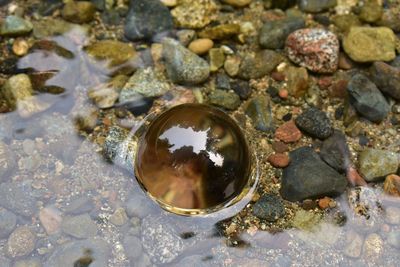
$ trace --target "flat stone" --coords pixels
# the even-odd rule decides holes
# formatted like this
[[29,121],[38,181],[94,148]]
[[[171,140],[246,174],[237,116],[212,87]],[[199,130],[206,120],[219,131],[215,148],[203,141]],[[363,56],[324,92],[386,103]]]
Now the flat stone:
[[243,7],[248,5],[253,1],[251,0],[222,0],[222,2],[233,6],[236,7]]
[[289,35],[286,41],[286,50],[290,59],[295,63],[317,73],[332,73],[336,71],[339,61],[339,41],[335,34],[327,30],[314,28],[315,29],[301,29],[294,32]]
[[44,262],[43,266],[46,267],[70,267],[76,265],[78,261],[82,260],[83,261],[89,257],[94,261],[90,265],[90,267],[107,267],[109,258],[111,253],[111,249],[105,240],[98,239],[87,239],[89,240],[75,241],[71,241],[60,246],[58,246],[48,259]]
[[111,215],[110,220],[111,223],[117,226],[121,226],[125,224],[128,220],[128,218],[124,208],[119,208]]
[[385,211],[385,218],[387,223],[394,225],[400,225],[400,208],[394,207],[387,207]]
[[395,35],[391,29],[386,27],[352,27],[349,32],[344,38],[343,43],[343,47],[345,51],[349,56],[353,60],[357,62],[389,61],[393,60],[396,56],[395,49],[395,42],[396,38]]
[[283,141],[285,143],[292,143],[296,142],[301,139],[302,135],[301,131],[298,129],[294,121],[292,120],[290,121],[285,123],[278,128],[275,133],[275,137],[279,140]]
[[290,161],[289,157],[285,154],[281,153],[277,153],[269,156],[267,160],[271,165],[277,168],[284,168],[288,166],[290,162]]
[[274,51],[270,50],[261,50],[261,51],[254,53],[247,54],[243,59],[240,65],[238,76],[243,79],[247,80],[252,79],[256,79],[261,78],[266,75],[271,73],[279,63],[281,63],[282,59],[281,55]]
[[347,234],[346,238],[347,244],[345,245],[344,252],[345,255],[352,258],[358,258],[361,256],[362,248],[364,243],[364,239],[361,235],[354,231],[349,231]]
[[143,251],[141,241],[138,237],[131,235],[126,235],[123,240],[123,244],[125,251],[127,251],[130,253],[127,253],[130,261],[131,265],[135,265],[135,264],[140,256],[142,255]]
[[400,100],[400,68],[389,65],[383,62],[374,62],[370,70],[371,75],[371,79],[376,85],[381,92],[390,96],[395,99]]
[[261,29],[259,35],[259,43],[261,47],[268,49],[280,49],[284,47],[286,39],[287,39],[288,35],[294,31],[305,27],[305,22],[303,18],[297,17],[288,17],[288,18],[280,20],[269,21],[264,24]]
[[108,67],[112,67],[123,64],[137,56],[135,49],[130,45],[128,43],[124,43],[119,41],[111,40],[101,40],[103,41],[98,41],[86,47],[85,46],[85,51],[91,56],[97,60],[104,61],[108,62]]
[[60,228],[62,220],[61,213],[60,211],[53,207],[46,207],[42,209],[41,209],[39,213],[39,219],[43,227],[46,231],[46,233],[50,235],[58,232]]
[[369,261],[373,262],[377,262],[382,256],[384,248],[384,242],[380,235],[376,234],[377,233],[372,233],[367,236],[364,242],[363,251],[363,257],[365,257],[369,259]]
[[350,152],[347,144],[345,135],[339,130],[334,130],[333,134],[323,141],[320,153],[321,158],[329,165],[340,173],[344,173],[347,169],[350,163]]
[[19,36],[28,34],[32,31],[33,27],[32,23],[17,16],[11,15],[6,17],[0,28],[0,36]]
[[17,216],[13,213],[5,209],[1,208],[0,211],[0,238],[7,238],[15,228],[17,223]]
[[263,219],[269,222],[274,222],[286,215],[285,214],[285,209],[283,204],[280,198],[274,195],[269,194],[265,194],[253,205],[253,209],[252,214],[261,219]]
[[302,67],[298,68],[299,67],[290,66],[284,71],[287,82],[287,88],[289,92],[290,95],[295,97],[297,98],[305,95],[309,87],[309,76],[306,68]]
[[299,229],[309,231],[314,228],[321,222],[322,217],[320,214],[307,211],[303,210],[304,209],[300,209],[296,211],[296,212],[293,219],[292,224],[294,227]]
[[199,37],[204,38],[208,38],[214,40],[221,40],[228,39],[240,33],[240,26],[237,24],[222,24],[224,25],[220,25],[206,29],[202,31],[199,33]]
[[166,38],[163,42],[163,57],[165,61],[166,68],[168,76],[174,83],[183,84],[200,84],[204,82],[208,79],[210,72],[209,66],[207,62],[180,44],[176,41],[172,39]]
[[132,41],[136,41],[144,39],[151,39],[155,35],[164,32],[169,31],[173,29],[173,20],[170,12],[168,8],[162,4],[159,0],[137,0],[130,2],[130,8],[127,16],[124,30],[125,32],[125,36]]
[[88,1],[68,1],[64,6],[62,10],[62,15],[65,20],[75,23],[80,23],[78,24],[91,22],[94,18],[96,8],[94,4]]
[[[283,171],[283,173],[280,192],[283,198],[292,201],[300,201],[306,199],[311,199],[320,198],[326,196],[334,197],[343,193],[347,186],[347,181],[345,177],[341,175],[324,162],[323,162],[315,151],[308,147],[301,147],[291,152],[290,157],[291,163]],[[320,173],[324,173],[323,177]]]
[[28,255],[34,250],[36,242],[36,235],[26,226],[21,226],[14,230],[14,231],[10,236],[8,239],[6,247],[6,251],[9,256],[13,258],[26,256]]
[[316,108],[311,107],[298,116],[295,120],[296,126],[302,131],[314,137],[321,139],[325,139],[329,137],[333,132],[333,127],[331,122],[326,113]]
[[387,239],[388,244],[395,248],[400,249],[400,231],[398,230],[389,233]]
[[358,75],[353,76],[348,84],[347,90],[350,96],[350,102],[360,114],[369,120],[373,122],[379,122],[385,119],[390,110],[389,104],[388,103],[382,94],[378,89],[375,84],[370,81],[367,77],[361,74],[356,74]]
[[271,103],[270,99],[266,96],[258,96],[251,99],[245,107],[245,111],[246,115],[250,117],[252,121],[254,126],[257,130],[265,132],[269,132],[274,131],[275,127],[274,125],[274,121],[271,108]]
[[299,2],[299,6],[301,10],[305,12],[316,13],[320,12],[325,11],[336,6],[337,5],[337,1],[335,0],[300,0]]
[[240,99],[238,95],[232,92],[228,92],[224,90],[221,90],[217,89],[213,91],[212,91],[210,95],[209,96],[209,102],[214,105],[222,107],[229,110],[233,110],[237,109],[240,105]]
[[211,23],[211,21],[215,20],[218,14],[218,7],[213,0],[199,0],[195,1],[189,0],[179,0],[179,5],[172,10],[171,13],[174,18],[176,25],[181,28],[200,29],[206,26]]
[[396,173],[399,165],[399,161],[396,153],[390,151],[377,149],[366,149],[360,153],[359,158],[359,169],[360,173],[364,176],[366,181],[371,182],[375,182],[383,179],[387,175]]
[[381,4],[374,2],[365,2],[360,11],[360,15],[359,16],[361,20],[368,23],[372,23],[377,22],[381,18],[383,14],[383,9]]
[[23,184],[19,182],[20,183],[10,182],[5,182],[0,185],[0,205],[7,209],[12,211],[20,215],[27,217],[33,216],[36,212],[37,208],[36,207],[36,203],[35,199],[32,194],[32,189],[30,185]]
[[66,217],[62,223],[62,231],[76,238],[83,239],[90,238],[95,236],[98,230],[97,231],[97,226],[94,221],[90,218],[89,214],[84,214],[76,216],[67,218]]

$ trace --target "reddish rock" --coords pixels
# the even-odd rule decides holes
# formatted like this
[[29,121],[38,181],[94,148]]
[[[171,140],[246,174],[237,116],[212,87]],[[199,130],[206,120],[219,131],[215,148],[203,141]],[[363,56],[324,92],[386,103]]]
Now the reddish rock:
[[400,197],[400,176],[393,174],[387,176],[384,183],[384,191],[388,194],[394,196]]
[[288,155],[281,153],[276,153],[278,154],[273,154],[268,157],[267,161],[273,166],[277,168],[284,168],[289,165],[290,160],[288,156]]
[[275,133],[275,137],[279,140],[280,140],[286,143],[291,143],[296,142],[301,139],[302,135],[301,131],[298,129],[293,120],[285,123],[278,128]]
[[288,90],[284,89],[279,90],[279,94],[278,92],[280,98],[283,99],[287,99],[289,95],[289,94]]
[[345,53],[341,52],[339,55],[339,61],[338,65],[340,69],[347,70],[352,69],[354,67],[354,63]]
[[301,29],[294,32],[289,35],[286,41],[286,49],[288,56],[293,62],[302,66],[316,73],[332,73],[337,70],[339,61],[339,41],[335,34],[326,30],[313,28],[315,29]]
[[328,197],[325,197],[321,199],[318,202],[318,206],[323,210],[324,210],[330,207],[332,205],[330,204],[332,201],[332,199]]
[[332,82],[332,78],[328,76],[327,76],[325,77],[324,77],[318,80],[318,84],[321,89],[325,90],[329,88],[331,86]]
[[345,98],[347,94],[347,89],[348,81],[346,80],[338,80],[333,83],[332,84],[328,89],[330,96],[335,97],[341,98]]
[[49,235],[56,233],[59,229],[62,221],[62,219],[60,211],[59,211],[54,208],[44,208],[40,210],[39,215],[39,219],[42,225],[46,231]]
[[272,143],[272,148],[275,152],[279,153],[283,153],[288,151],[289,149],[288,145],[285,144],[285,143],[278,141],[276,141]]
[[276,71],[272,73],[271,76],[275,81],[279,81],[280,82],[285,80],[285,76],[284,73],[280,72],[276,72]]

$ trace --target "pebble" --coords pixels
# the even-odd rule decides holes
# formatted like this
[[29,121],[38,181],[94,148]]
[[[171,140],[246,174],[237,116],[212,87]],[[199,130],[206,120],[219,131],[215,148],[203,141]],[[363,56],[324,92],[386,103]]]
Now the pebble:
[[339,59],[339,41],[335,34],[329,31],[322,29],[318,29],[301,29],[294,32],[289,35],[286,41],[286,50],[290,59],[295,63],[317,73],[332,73],[337,70]]
[[16,163],[15,154],[9,149],[8,145],[7,145],[1,141],[0,142],[0,181],[2,182],[8,180],[11,176],[12,172],[14,171],[16,167]]
[[353,258],[358,258],[361,256],[362,248],[364,243],[364,239],[361,235],[354,231],[349,231],[346,235],[346,244],[343,251],[346,256]]
[[128,220],[128,218],[124,208],[119,208],[111,215],[110,220],[111,223],[117,226],[121,226],[125,224]]
[[377,234],[376,233],[372,233],[366,237],[363,248],[363,257],[365,257],[370,262],[378,262],[382,255],[383,254],[384,242],[381,237]]
[[395,35],[391,29],[386,27],[352,27],[349,32],[344,38],[343,43],[343,47],[348,56],[353,60],[357,62],[389,61],[393,60],[396,56],[395,49],[395,42],[396,38]]
[[137,260],[143,253],[143,249],[141,244],[141,240],[137,237],[132,235],[126,235],[123,240],[123,244],[125,251],[127,251],[130,253],[127,253],[131,264],[132,265],[134,266]]
[[341,31],[346,33],[352,28],[350,27],[361,26],[361,23],[358,17],[359,16],[357,16],[353,14],[344,14],[340,15],[337,15],[333,17],[332,21],[335,26]]
[[11,210],[15,213],[22,216],[29,217],[36,213],[36,201],[32,193],[32,189],[30,185],[27,185],[20,182],[16,183],[17,182],[4,182],[0,184],[0,205],[9,210]]
[[18,56],[22,56],[26,55],[29,49],[29,45],[27,41],[24,39],[18,38],[13,42],[12,49],[13,53]]
[[188,49],[194,53],[198,55],[202,55],[208,52],[214,45],[213,41],[211,39],[205,38],[201,38],[193,41],[189,44]]
[[222,0],[222,2],[233,6],[236,7],[243,7],[248,5],[253,1],[251,0]]
[[285,144],[285,143],[278,141],[274,141],[272,144],[272,148],[275,152],[279,153],[283,153],[288,151],[289,149],[288,145]]
[[34,250],[36,242],[36,235],[26,226],[20,226],[12,232],[7,241],[6,248],[6,252],[9,256],[13,258],[26,256],[28,255]]
[[211,72],[215,72],[219,70],[224,64],[225,60],[225,55],[222,49],[220,48],[213,48],[209,50],[210,70]]
[[199,0],[195,1],[189,0],[179,0],[179,5],[172,10],[171,13],[175,20],[177,27],[182,28],[196,29],[200,29],[208,25],[212,21],[216,19],[218,12],[218,7],[213,0]]
[[384,189],[385,193],[390,194],[388,195],[396,196],[400,197],[400,176],[393,174],[392,175],[388,175],[385,179],[384,184]]
[[85,23],[91,22],[94,18],[95,12],[96,12],[96,8],[94,4],[88,1],[68,1],[64,6],[62,10],[62,17],[67,21],[80,24]]
[[332,199],[328,197],[323,197],[325,198],[319,199],[318,204],[319,207],[323,210],[330,208],[331,204],[332,206],[331,202],[333,201]]
[[400,100],[400,68],[393,67],[383,62],[374,62],[370,70],[371,75],[371,79],[376,85],[381,92],[390,96],[395,99]]
[[302,131],[308,134],[313,137],[321,139],[325,139],[332,135],[333,131],[333,127],[331,122],[326,113],[319,109],[312,107],[306,110],[295,119],[296,126]]
[[293,143],[298,141],[301,139],[302,135],[301,131],[298,129],[294,121],[292,120],[285,123],[278,128],[275,133],[275,138],[286,143]]
[[145,97],[149,98],[154,97],[158,97],[164,95],[170,88],[170,87],[162,73],[157,71],[150,67],[149,68],[141,69],[137,70],[129,79],[128,81],[122,89],[119,95],[119,103],[127,103]]
[[204,30],[199,33],[199,37],[204,38],[206,38],[214,40],[223,40],[228,39],[240,33],[240,26],[237,24],[223,24],[214,27],[208,28]]
[[210,73],[210,69],[208,63],[203,59],[186,48],[173,39],[166,38],[163,42],[163,56],[166,64],[166,68],[168,76],[174,83],[183,84],[200,84],[204,82],[208,79]]
[[[324,162],[323,162],[315,151],[308,147],[302,147],[290,152],[290,160],[291,162],[283,171],[280,193],[284,199],[291,201],[300,201],[306,199],[313,199],[325,196],[333,197],[339,195],[344,192],[347,186],[347,182],[346,178],[338,173],[332,168]],[[323,172],[323,176],[319,175]]]
[[295,212],[295,214],[292,223],[293,227],[303,230],[309,231],[321,222],[321,216],[320,214],[307,211],[303,210],[304,209],[300,209]]
[[235,80],[237,81],[232,82],[230,86],[235,93],[239,95],[239,96],[242,100],[246,100],[250,97],[252,93],[252,89],[247,81],[239,80]]
[[245,56],[242,61],[239,69],[238,76],[242,79],[246,80],[253,79],[258,79],[269,74],[281,63],[282,59],[281,55],[276,52],[272,50],[262,50],[255,53],[250,53]]
[[76,238],[80,239],[84,239],[94,237],[97,233],[98,229],[96,224],[90,217],[88,213],[72,217],[65,218],[62,223],[62,228],[63,232]]
[[173,20],[170,12],[168,8],[162,4],[159,0],[137,0],[134,2],[131,1],[129,11],[127,15],[124,29],[125,35],[128,39],[132,41],[136,41],[144,39],[146,40],[150,39],[157,34],[172,30],[173,28]]
[[[271,5],[271,8],[275,8],[283,10],[285,10],[297,4],[297,0],[270,0],[269,3]],[[268,3],[269,2],[263,1],[266,3]]]
[[65,213],[69,214],[76,215],[92,211],[94,207],[94,205],[92,201],[89,197],[85,196],[78,196],[71,200],[69,204],[65,209]]
[[56,233],[59,231],[62,220],[61,213],[60,211],[53,207],[46,207],[42,209],[41,209],[39,213],[39,219],[43,227],[48,235],[51,235]]
[[277,196],[270,194],[264,194],[253,206],[253,212],[252,210],[253,215],[261,219],[265,220],[269,222],[274,222],[281,218],[285,216],[285,209],[283,204],[280,198]]
[[333,134],[329,137],[323,141],[320,153],[321,158],[329,165],[340,173],[344,173],[347,169],[350,163],[350,153],[349,148],[347,144],[345,135],[339,130],[334,130]]
[[394,207],[387,207],[385,211],[385,219],[387,223],[394,225],[400,225],[400,208]]
[[309,76],[306,68],[302,67],[298,68],[299,67],[290,66],[284,71],[287,82],[287,88],[291,96],[298,97],[304,96],[309,87]]
[[89,240],[75,241],[71,241],[61,245],[57,247],[47,260],[44,262],[43,267],[53,267],[55,266],[60,267],[85,266],[78,263],[78,260],[83,259],[90,257],[91,260],[95,259],[95,261],[90,265],[94,267],[107,267],[109,258],[111,253],[111,249],[105,240],[99,239],[87,239]]
[[15,228],[17,223],[17,216],[13,213],[5,209],[1,208],[0,209],[0,238],[7,238]]
[[377,25],[386,27],[390,28],[395,32],[399,32],[400,30],[400,21],[398,18],[400,14],[400,10],[397,8],[393,8],[395,9],[384,9],[382,16],[380,20],[376,22]]
[[6,17],[0,28],[0,36],[20,36],[29,34],[32,31],[33,27],[32,23],[20,17],[13,15],[11,15]]
[[178,4],[178,0],[161,0],[162,4],[168,7],[174,7]]
[[398,230],[389,233],[387,239],[388,244],[395,248],[400,249],[400,231]]
[[250,117],[252,121],[255,128],[260,131],[267,132],[272,132],[275,128],[274,124],[274,120],[271,108],[271,102],[268,96],[258,96],[253,98],[249,101],[245,107],[245,114]]
[[379,122],[385,119],[387,115],[390,110],[389,104],[373,82],[372,82],[365,76],[361,74],[355,74],[351,79],[348,84],[347,90],[350,96],[350,102],[360,114],[369,120],[373,122]]
[[284,47],[286,39],[287,39],[288,35],[297,30],[305,27],[305,22],[303,18],[297,17],[288,17],[288,18],[280,20],[269,21],[264,24],[261,29],[259,33],[259,43],[261,47],[268,49],[280,49]]
[[[231,89],[230,78],[224,73],[218,73],[215,79],[215,87],[218,89],[227,90],[229,91]],[[234,82],[233,84],[235,84]]]
[[224,90],[217,89],[213,91],[212,91],[210,95],[209,96],[209,102],[214,105],[230,110],[234,110],[238,108],[240,106],[241,102],[239,97],[236,93],[230,92],[228,92]]
[[228,56],[224,64],[224,69],[229,76],[233,77],[237,76],[237,75],[239,72],[241,62],[241,58],[238,56]]
[[196,31],[188,29],[185,29],[177,31],[176,35],[180,43],[185,47],[189,45],[191,41],[193,41],[196,35]]
[[267,160],[273,167],[278,168],[284,168],[288,166],[290,161],[289,157],[285,154],[281,153],[277,153],[269,156]]
[[383,13],[383,9],[381,5],[375,2],[366,2],[361,8],[359,16],[361,20],[368,23],[372,23],[377,22],[381,18]]
[[337,5],[337,1],[335,0],[300,0],[299,3],[299,7],[302,11],[312,13],[316,13],[329,10],[329,9],[334,7]]
[[369,182],[375,182],[384,179],[385,176],[396,173],[399,165],[399,161],[396,153],[390,151],[377,149],[368,148],[361,152],[359,156],[359,169],[360,173],[364,176],[365,180]]
[[16,74],[18,75],[11,76],[7,81],[2,88],[2,94],[3,96],[10,106],[16,108],[18,104],[19,101],[23,101],[28,99],[32,97],[33,93],[33,91],[32,84],[28,75],[24,74]]
[[97,60],[102,61],[107,61],[110,68],[126,63],[130,60],[134,60],[138,55],[133,47],[127,43],[122,42],[113,40],[101,40],[103,41],[98,41],[86,47],[85,46],[85,50],[89,55]]

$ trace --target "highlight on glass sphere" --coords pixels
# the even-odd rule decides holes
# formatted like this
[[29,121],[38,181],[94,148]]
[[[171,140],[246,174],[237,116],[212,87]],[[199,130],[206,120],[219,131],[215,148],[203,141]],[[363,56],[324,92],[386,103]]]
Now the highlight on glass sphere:
[[214,107],[202,104],[184,104],[172,108],[164,112],[151,121],[146,131],[140,136],[135,163],[135,170],[136,178],[147,193],[160,204],[163,208],[179,214],[200,214],[209,213],[236,202],[242,198],[244,190],[248,185],[251,174],[251,158],[245,138],[239,127],[232,118],[224,112]]

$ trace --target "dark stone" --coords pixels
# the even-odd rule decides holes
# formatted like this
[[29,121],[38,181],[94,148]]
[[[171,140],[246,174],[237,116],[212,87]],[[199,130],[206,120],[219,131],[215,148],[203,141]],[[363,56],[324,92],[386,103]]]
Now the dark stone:
[[326,196],[334,197],[343,193],[347,186],[347,181],[345,177],[341,175],[320,159],[319,155],[315,151],[308,147],[301,147],[291,152],[290,155],[291,163],[283,171],[280,193],[284,199],[291,201],[300,201],[306,199],[314,199]]
[[12,1],[10,0],[0,0],[0,6],[3,6],[9,3],[10,2]]
[[393,67],[383,62],[374,62],[370,70],[371,74],[371,79],[376,85],[380,90],[382,92],[400,101],[400,68]]
[[296,5],[297,0],[272,0],[271,2],[271,6],[272,8],[276,8],[284,10],[294,6],[295,5]]
[[135,41],[145,39],[150,39],[156,34],[171,30],[173,27],[173,22],[172,17],[168,8],[162,4],[159,0],[132,0],[130,4],[130,9],[127,16],[125,27],[125,35],[129,40]]
[[345,172],[350,162],[350,154],[345,135],[339,130],[335,130],[333,134],[323,142],[321,147],[320,154],[321,158],[329,165],[341,173]]
[[300,115],[296,118],[295,122],[298,128],[302,131],[308,134],[313,137],[321,139],[325,139],[333,133],[333,129],[332,124],[330,120],[327,116],[325,112],[313,107],[311,107],[305,111]]
[[8,75],[23,73],[27,72],[27,69],[20,69],[18,66],[18,58],[14,57],[10,57],[0,61],[0,73]]
[[286,113],[288,114],[285,114],[282,118],[283,121],[287,122],[291,120],[292,118],[292,114],[290,113]]
[[328,16],[320,14],[316,14],[314,17],[314,20],[320,24],[324,26],[328,26],[327,27],[331,24],[330,18]]
[[235,93],[239,95],[239,97],[243,100],[247,100],[250,96],[252,92],[252,89],[247,81],[240,80],[236,80],[230,84],[231,88],[235,91]]
[[392,66],[398,68],[400,68],[400,56],[398,56],[389,64]]
[[297,17],[289,17],[285,19],[266,22],[262,27],[260,31],[259,40],[260,45],[264,48],[271,49],[280,49],[284,47],[286,39],[287,39],[288,35],[294,31],[305,27],[305,22],[303,18]]
[[267,195],[264,195],[254,204],[253,209],[253,215],[261,219],[263,219],[270,222],[274,222],[285,215],[285,209],[283,204],[280,198],[274,195],[269,194],[265,194]]
[[252,119],[253,124],[256,129],[265,132],[271,132],[275,130],[275,128],[271,108],[271,104],[269,98],[265,96],[260,96],[250,100],[245,109],[246,115]]
[[300,0],[298,4],[299,4],[300,9],[305,12],[314,13],[325,11],[336,6],[337,2],[336,0]]
[[373,122],[380,122],[385,119],[390,109],[390,107],[388,103],[382,94],[378,89],[374,83],[369,80],[366,76],[361,74],[356,74],[358,75],[353,76],[348,85],[347,89],[349,93],[350,102],[360,114],[369,120]]
[[225,74],[221,73],[222,74],[218,74],[216,78],[216,88],[218,89],[229,90],[231,89],[229,77]]
[[242,79],[247,80],[260,78],[266,75],[271,73],[275,68],[282,60],[282,56],[276,52],[272,50],[262,50],[254,54],[247,54],[243,59],[240,66],[238,76]]
[[19,183],[9,182],[5,182],[0,185],[0,202],[1,206],[18,214],[24,216],[29,217],[34,215],[37,211],[35,198],[32,195],[32,191],[31,186]]

